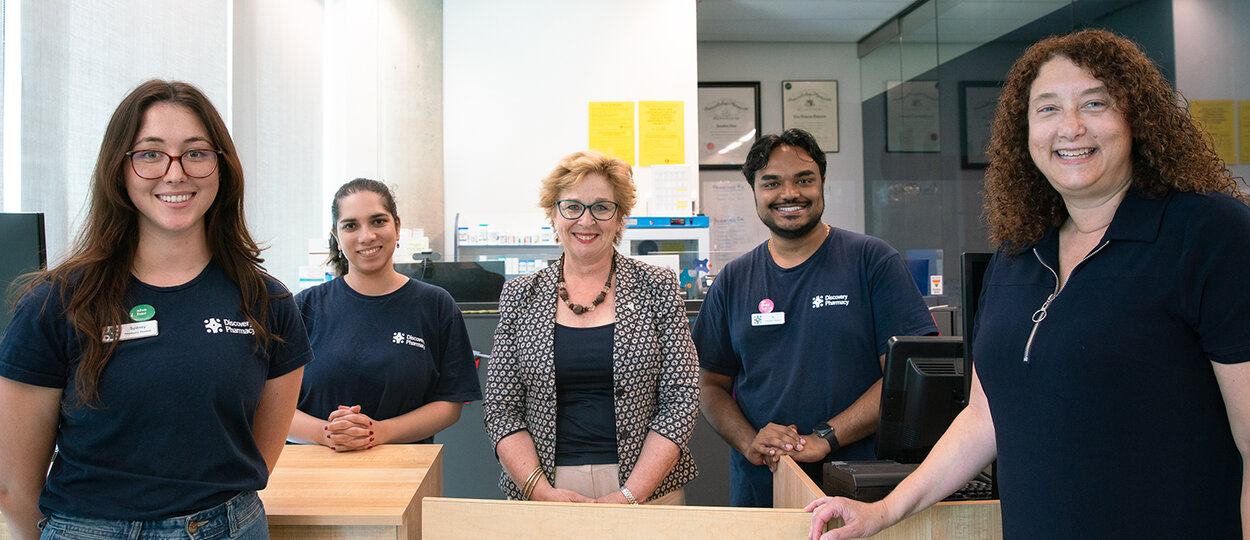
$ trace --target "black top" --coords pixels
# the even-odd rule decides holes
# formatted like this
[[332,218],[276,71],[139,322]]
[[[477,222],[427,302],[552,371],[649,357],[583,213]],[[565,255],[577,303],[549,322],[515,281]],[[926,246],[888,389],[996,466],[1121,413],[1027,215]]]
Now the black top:
[[613,390],[614,381],[613,366],[613,323],[592,328],[575,328],[556,324],[554,335],[555,373],[557,408],[556,466],[618,463]]
[[[434,401],[463,402],[482,399],[469,338],[460,311],[447,291],[412,279],[394,292],[378,296],[366,296],[350,288],[341,277],[331,281],[300,292],[294,299],[302,315],[316,360],[305,369],[297,408],[315,418],[325,419],[340,406],[361,405],[361,412],[376,420],[385,420],[401,416]],[[418,442],[434,442],[432,437]]]
[[1179,193],[1151,200],[1132,190],[1124,198],[1099,246],[1072,271],[1066,284],[1048,304],[1045,318],[1033,314],[1055,293],[1059,255],[1057,230],[1053,227],[1036,245],[1014,257],[998,252],[985,276],[974,342],[976,369],[988,400],[996,440],[1004,538],[1240,538],[1240,500],[1242,465],[1212,363],[1232,364],[1250,361],[1250,303],[1246,303],[1245,272],[1250,266],[1250,209],[1230,196]]
[[[312,359],[304,328],[291,297],[270,299],[264,327],[276,337],[258,351],[253,327],[242,312],[239,288],[214,261],[188,283],[160,288],[130,278],[124,309],[146,306],[146,315],[136,310],[123,315],[122,337],[100,376],[97,404],[79,407],[73,391],[81,355],[79,336],[67,317],[61,290],[44,283],[19,301],[13,320],[0,344],[0,377],[31,385],[63,390],[55,444],[59,449],[39,500],[40,512],[81,518],[135,521],[158,520],[198,512],[221,504],[242,492],[264,489],[269,473],[252,431],[266,382],[298,369]],[[267,293],[272,296],[288,292],[279,282],[266,278]],[[127,333],[139,325],[147,325],[147,332]]]

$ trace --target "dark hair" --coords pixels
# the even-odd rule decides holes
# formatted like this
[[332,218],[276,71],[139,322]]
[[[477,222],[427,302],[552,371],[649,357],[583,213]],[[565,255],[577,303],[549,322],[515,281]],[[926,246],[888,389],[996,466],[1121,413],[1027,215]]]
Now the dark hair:
[[99,378],[118,342],[103,343],[100,329],[122,324],[123,304],[138,244],[138,212],[125,187],[126,156],[141,126],[145,113],[155,104],[166,103],[189,109],[203,124],[214,147],[221,152],[218,165],[219,185],[216,197],[204,215],[206,241],[213,259],[240,290],[242,312],[255,331],[256,346],[263,349],[270,340],[282,341],[265,328],[269,301],[281,297],[269,295],[259,247],[250,235],[245,224],[243,168],[224,122],[207,97],[192,85],[177,81],[148,80],[124,97],[108,122],[91,180],[91,193],[87,217],[65,262],[30,281],[24,294],[43,282],[50,282],[59,290],[65,303],[65,317],[73,324],[82,355],[76,372],[75,394],[78,404],[92,406],[98,395]]
[[[337,225],[340,215],[339,203],[341,199],[358,192],[366,191],[376,193],[398,227],[399,221],[396,202],[389,188],[383,183],[375,180],[363,178],[356,178],[342,185],[336,192],[331,205],[332,230],[337,230]],[[329,254],[327,262],[334,267],[336,275],[341,276],[348,274],[349,264],[347,258],[343,255],[335,234],[331,233],[329,237]]]
[[1214,150],[1209,136],[1195,124],[1184,101],[1151,60],[1132,41],[1105,30],[1092,29],[1045,39],[1029,47],[1010,70],[998,103],[988,153],[990,160],[986,175],[983,204],[991,242],[995,247],[1006,246],[1015,253],[1040,239],[1049,227],[1061,224],[1069,215],[1058,192],[1053,188],[1032,159],[1029,150],[1028,102],[1032,85],[1043,64],[1057,57],[1067,58],[1107,86],[1115,108],[1123,114],[1131,130],[1132,187],[1151,197],[1160,197],[1172,191],[1189,192],[1224,192],[1246,202],[1237,184]]
[[755,173],[767,166],[772,151],[780,146],[793,146],[806,151],[818,166],[821,180],[825,180],[826,170],[826,157],[813,136],[804,130],[797,128],[791,128],[778,135],[767,135],[755,142],[750,149],[742,169],[749,185],[754,189]]

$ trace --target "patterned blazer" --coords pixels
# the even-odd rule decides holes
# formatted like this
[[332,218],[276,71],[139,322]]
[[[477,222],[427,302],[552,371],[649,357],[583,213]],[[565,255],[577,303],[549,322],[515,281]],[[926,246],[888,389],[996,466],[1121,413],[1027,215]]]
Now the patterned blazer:
[[[616,253],[615,325],[613,342],[614,402],[621,485],[628,478],[640,456],[647,432],[654,431],[675,443],[681,451],[678,461],[652,495],[653,499],[678,489],[698,474],[688,447],[698,414],[698,366],[677,278],[670,270],[643,263]],[[483,405],[486,430],[494,447],[502,438],[521,430],[529,430],[543,470],[554,483],[556,443],[556,388],[554,374],[554,336],[557,295],[557,268],[553,265],[536,273],[507,281],[500,298],[500,322],[495,332],[491,358],[488,365]],[[504,470],[499,487],[512,498],[521,499],[521,492]]]

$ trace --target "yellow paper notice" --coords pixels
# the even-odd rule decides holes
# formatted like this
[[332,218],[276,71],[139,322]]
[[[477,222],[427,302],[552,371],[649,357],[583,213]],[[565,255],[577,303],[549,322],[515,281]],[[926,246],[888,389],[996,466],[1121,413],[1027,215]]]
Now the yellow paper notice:
[[1243,100],[1238,102],[1240,146],[1240,163],[1245,164],[1250,163],[1250,101]]
[[684,164],[685,149],[684,144],[684,122],[683,101],[640,101],[638,105],[639,111],[640,166]]
[[1190,102],[1190,111],[1197,123],[1211,134],[1217,154],[1226,164],[1237,164],[1235,109],[1233,100],[1195,100]]
[[589,149],[600,151],[607,155],[624,160],[631,165],[635,165],[635,119],[633,102],[589,102]]

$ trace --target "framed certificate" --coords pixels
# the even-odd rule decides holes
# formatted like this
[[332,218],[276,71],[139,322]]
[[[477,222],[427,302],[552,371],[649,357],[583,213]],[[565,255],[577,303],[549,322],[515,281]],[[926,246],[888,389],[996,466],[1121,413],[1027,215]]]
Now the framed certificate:
[[982,81],[964,81],[959,83],[961,152],[961,168],[966,169],[985,168],[988,164],[986,153],[991,139],[991,129],[1002,82]]
[[698,137],[699,150],[698,157],[700,169],[736,169],[743,165],[750,147],[759,138],[760,112],[758,82],[700,82],[698,86]]
[[838,111],[838,90],[837,81],[782,81],[782,97],[783,129],[800,128],[812,134],[824,152],[839,152]]
[[887,152],[920,153],[936,153],[940,151],[939,94],[937,81],[913,80],[909,81],[888,81],[886,109],[887,121]]

